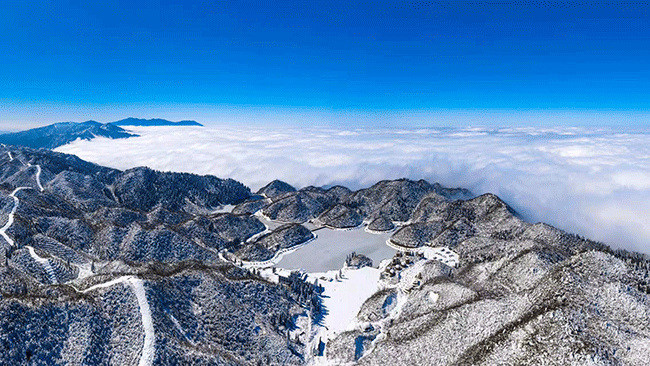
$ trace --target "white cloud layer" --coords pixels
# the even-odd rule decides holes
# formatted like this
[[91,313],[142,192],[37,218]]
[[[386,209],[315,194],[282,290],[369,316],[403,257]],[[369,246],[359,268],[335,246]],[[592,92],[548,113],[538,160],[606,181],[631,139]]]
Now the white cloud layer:
[[77,155],[86,160],[121,169],[144,165],[159,170],[180,171],[234,178],[256,189],[274,179],[284,180],[296,186],[342,184],[354,189],[368,186],[380,180],[404,177],[416,179],[422,178],[445,185],[465,187],[476,193],[493,192],[504,199],[530,221],[543,221],[555,226],[617,247],[650,253],[650,131],[624,131],[569,128],[546,129],[526,128],[502,129],[469,128],[385,129],[332,129],[272,127],[175,127],[133,128],[141,137],[119,140],[99,138],[90,141],[77,141],[56,150]]

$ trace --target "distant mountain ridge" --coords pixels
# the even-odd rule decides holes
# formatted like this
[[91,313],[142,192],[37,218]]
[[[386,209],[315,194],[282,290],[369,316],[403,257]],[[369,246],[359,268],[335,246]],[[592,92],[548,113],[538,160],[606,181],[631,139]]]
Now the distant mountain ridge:
[[138,135],[125,130],[120,126],[203,126],[199,123],[191,120],[185,120],[174,122],[163,119],[143,119],[132,117],[109,123],[102,123],[90,120],[85,122],[63,122],[18,132],[0,134],[0,143],[7,145],[15,145],[33,148],[39,148],[52,149],[69,143],[78,139],[89,140],[99,136],[113,139],[134,137]]
[[129,117],[118,121],[113,122],[109,123],[116,126],[204,126],[196,121],[190,120],[184,120],[176,122],[171,121],[163,119],[156,118],[152,119],[145,119]]
[[17,145],[34,148],[40,148],[53,149],[71,142],[77,139],[89,140],[98,136],[115,139],[132,137],[137,135],[130,133],[118,126],[111,124],[104,124],[94,121],[80,122],[82,123],[68,122],[63,122],[19,132],[11,133],[0,135],[0,143],[8,145]]

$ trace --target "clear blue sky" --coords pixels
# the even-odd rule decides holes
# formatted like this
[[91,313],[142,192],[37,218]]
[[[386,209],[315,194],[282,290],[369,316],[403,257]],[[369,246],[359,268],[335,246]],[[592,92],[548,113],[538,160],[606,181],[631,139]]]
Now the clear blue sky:
[[650,109],[650,5],[646,2],[618,4],[611,2],[579,2],[583,5],[565,5],[551,1],[524,2],[292,1],[43,1],[8,1],[0,2],[0,119],[5,124],[22,122],[41,123],[88,117],[99,120],[129,116],[216,119],[234,113],[268,113],[275,110],[309,112],[383,115],[397,111],[519,111],[524,110],[614,113],[647,113]]

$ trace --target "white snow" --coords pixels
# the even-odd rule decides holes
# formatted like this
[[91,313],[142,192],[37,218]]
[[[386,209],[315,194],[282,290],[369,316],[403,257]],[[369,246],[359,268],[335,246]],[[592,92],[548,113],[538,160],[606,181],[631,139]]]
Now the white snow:
[[[342,331],[357,329],[366,327],[368,323],[359,322],[356,316],[364,302],[379,290],[387,288],[395,288],[397,292],[396,303],[384,319],[371,323],[375,328],[380,330],[380,334],[373,341],[364,355],[372,352],[378,342],[386,338],[385,327],[393,320],[399,317],[404,306],[408,301],[410,289],[416,276],[422,270],[422,263],[412,267],[405,271],[405,276],[395,285],[389,285],[380,279],[380,274],[389,262],[385,261],[379,265],[379,269],[366,267],[359,269],[345,268],[341,270],[342,276],[338,276],[332,281],[325,281],[320,277],[318,283],[325,288],[323,303],[330,313],[324,318],[325,332],[315,333],[316,336],[321,336],[325,333],[324,340],[333,338]],[[316,357],[309,361],[311,365],[323,365],[340,364],[328,356],[326,347],[324,357]],[[326,277],[331,278],[332,274],[338,275],[339,271],[329,271]],[[313,280],[319,274],[311,274],[309,278]]]
[[[380,274],[389,262],[384,259],[392,258],[397,250],[389,245],[390,232],[373,233],[366,230],[364,225],[351,229],[340,229],[320,228],[315,231],[316,237],[311,241],[292,248],[279,251],[271,260],[260,262],[249,262],[237,261],[233,264],[246,268],[254,268],[260,276],[273,283],[279,283],[280,276],[287,277],[294,269],[307,274],[307,280],[323,287],[322,304],[326,312],[321,325],[312,325],[310,319],[308,329],[303,329],[309,334],[308,349],[315,349],[318,345],[319,340],[327,341],[343,331],[354,329],[361,326],[356,317],[361,307],[366,300],[380,289],[386,288],[387,284],[380,280]],[[394,286],[398,291],[396,306],[391,310],[387,319],[376,323],[376,327],[384,328],[384,322],[398,317],[408,298],[408,293],[414,285],[417,274],[421,271],[424,261],[420,261],[404,272],[401,280]],[[344,267],[346,257],[352,252],[368,255],[379,268],[369,267],[358,269]],[[447,247],[426,252],[429,256],[445,260],[453,254]],[[308,363],[314,365],[329,365],[332,361],[327,358],[327,347],[324,356],[311,358]],[[264,222],[268,231],[280,225],[277,221],[270,220],[259,212],[255,215]],[[219,253],[220,258],[227,260],[223,253]]]
[[155,334],[151,312],[142,280],[137,278],[130,278],[128,281],[136,296],[140,310],[144,332],[144,341],[141,356],[138,365],[141,366],[148,366],[152,364],[155,354]]
[[43,266],[51,282],[51,283],[55,284],[59,283],[56,277],[56,274],[53,269],[49,260],[38,255],[36,253],[33,247],[29,246],[25,247],[28,248],[29,253],[32,258]]
[[29,162],[25,164],[28,168],[32,168],[30,167],[34,166],[36,167],[36,170],[35,179],[38,187],[41,192],[45,190],[44,189],[41,183],[40,177],[41,175],[42,169],[40,165],[36,164],[37,165],[33,165]]
[[92,270],[92,262],[84,262],[86,263],[76,264],[72,263],[78,268],[79,272],[78,273],[77,280],[83,279],[91,276],[94,274]]
[[[31,187],[22,186],[15,189],[10,195],[14,201],[14,205],[11,210],[9,214],[6,222],[4,226],[0,230],[0,234],[11,246],[15,246],[14,241],[6,234],[6,230],[12,225],[14,220],[14,216],[19,204],[19,200],[16,195],[20,190],[31,189],[33,188]],[[36,165],[37,169],[36,174],[36,181],[41,191],[44,190],[41,184],[40,179],[41,169],[40,165]],[[8,152],[9,156],[11,160],[14,160],[9,151]],[[31,167],[31,164],[27,165]]]
[[389,238],[386,242],[387,245],[397,250],[402,251],[409,252],[422,253],[427,260],[436,260],[441,262],[451,267],[457,266],[459,262],[459,255],[452,250],[447,247],[432,247],[426,246],[414,248],[408,248],[402,247],[393,243]]
[[123,283],[128,281],[134,276],[122,276],[115,279],[89,287],[83,290],[79,290],[75,286],[71,286],[75,289],[75,291],[82,293],[85,293],[99,289],[104,288],[110,287],[120,283]]
[[[364,352],[363,357],[373,352],[378,343],[386,339],[387,336],[386,329],[389,324],[400,316],[405,305],[408,301],[410,292],[416,282],[417,275],[422,271],[425,261],[420,261],[402,272],[402,276],[397,284],[389,285],[384,283],[380,283],[379,287],[388,288],[393,288],[397,291],[396,302],[395,306],[391,309],[385,318],[371,324],[380,331],[379,335],[372,341],[370,347]],[[434,302],[438,300],[439,295],[436,292],[433,296],[431,292],[428,297]],[[383,270],[388,262],[385,262],[379,267]],[[364,324],[360,324],[358,325],[365,326]]]
[[380,272],[379,268],[365,267],[360,269],[344,268],[340,270],[341,276],[338,276],[339,271],[330,271],[326,273],[313,273],[308,275],[311,281],[318,279],[318,284],[324,287],[323,305],[328,312],[324,319],[324,325],[328,331],[328,337],[331,338],[336,334],[346,330],[355,323],[356,316],[363,303],[378,290]]
[[259,220],[265,225],[267,229],[272,230],[273,230],[281,226],[286,223],[278,221],[273,220],[268,217],[262,213],[262,210],[259,210],[253,214]]
[[267,227],[264,231],[258,232],[260,233],[255,234],[246,240],[247,243],[256,241],[256,240],[265,235],[272,232],[272,230]]
[[428,296],[431,302],[436,303],[440,297],[438,293],[433,291],[430,291],[428,294]]
[[111,194],[113,199],[115,202],[119,202],[119,201],[115,193],[115,186],[112,184],[106,186]]
[[459,255],[447,247],[422,247],[415,251],[421,251],[424,255],[426,259],[433,259],[441,262],[451,267],[457,266],[459,262]]
[[224,205],[212,211],[212,214],[221,213],[231,213],[235,206],[233,205]]
[[35,165],[35,166],[37,170],[36,173],[36,181],[39,188],[42,193],[44,191],[44,187],[42,185],[40,178],[42,170],[40,165]]
[[258,220],[264,224],[265,230],[252,236],[245,241],[251,242],[256,240],[262,236],[274,231],[272,230],[282,225],[276,222],[275,222],[267,217],[259,210],[253,214]]
[[[292,270],[299,270],[308,275],[308,280],[313,283],[318,282],[323,288],[323,305],[327,311],[323,321],[323,327],[316,327],[310,330],[312,346],[320,339],[326,340],[347,329],[356,326],[356,316],[362,304],[379,289],[380,268],[366,267],[360,269],[344,268],[345,259],[350,253],[355,252],[369,256],[376,265],[395,254],[396,250],[385,244],[391,233],[372,233],[365,231],[363,226],[351,229],[341,230],[322,228],[315,231],[315,238],[296,247],[279,251],[271,260],[260,262],[246,262],[234,263],[246,268],[258,268],[260,276],[276,284],[281,276],[288,277]],[[269,219],[259,212],[255,215],[264,222],[268,231],[279,226],[278,222]],[[219,255],[225,260],[225,256]]]
[[190,344],[194,345],[195,343],[192,339],[188,337],[186,332],[182,329],[182,327],[180,323],[174,315],[168,312],[168,316],[176,328],[184,337]]
[[19,200],[16,196],[17,192],[24,189],[30,189],[30,187],[19,187],[14,190],[10,195],[14,201],[14,205],[8,216],[7,222],[5,224],[0,230],[0,234],[11,246],[15,246],[14,241],[6,234],[6,230],[12,225],[14,220],[14,216],[19,204]]
[[[344,268],[346,257],[353,252],[363,254],[371,258],[377,267],[382,261],[393,256],[397,250],[386,245],[391,232],[375,233],[367,232],[363,225],[352,229],[339,229],[321,228],[314,231],[315,238],[296,247],[279,251],[271,260],[260,262],[243,262],[239,265],[248,268],[259,268],[259,274],[268,280],[277,283],[280,276],[287,276],[295,269],[307,274],[309,282],[316,282],[324,288],[323,297],[323,304],[327,312],[323,320],[323,327],[310,330],[313,342],[317,342],[317,338],[328,339],[345,330],[356,325],[356,316],[362,304],[379,289],[380,268],[366,267],[360,269]],[[255,215],[264,223],[268,231],[281,225],[278,221],[271,220],[258,211]],[[276,269],[268,268],[273,265]]]
[[258,268],[258,274],[263,278],[271,282],[275,283],[279,283],[279,278],[280,276],[284,277],[288,277],[291,273],[291,271],[279,268],[271,267],[266,267],[264,268]]

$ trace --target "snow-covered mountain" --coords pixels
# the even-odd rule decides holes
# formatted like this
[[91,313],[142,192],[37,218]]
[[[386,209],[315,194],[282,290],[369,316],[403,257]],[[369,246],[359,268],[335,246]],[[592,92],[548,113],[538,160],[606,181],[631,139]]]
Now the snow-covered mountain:
[[124,129],[120,126],[144,127],[161,126],[203,126],[196,121],[186,120],[175,122],[162,119],[149,119],[128,118],[117,121],[108,123],[100,123],[95,121],[77,122],[63,122],[24,131],[0,134],[0,143],[11,145],[16,145],[34,148],[40,148],[53,149],[67,144],[78,139],[83,140],[90,140],[96,137],[103,137],[114,139],[133,137],[138,135]]
[[4,134],[0,135],[0,143],[11,145],[17,145],[35,148],[41,148],[52,149],[69,143],[78,139],[89,140],[99,136],[115,139],[137,136],[115,125],[109,124],[104,124],[93,121],[87,121],[82,123],[68,122],[56,123],[51,125],[18,132]]
[[499,197],[489,194],[474,197],[469,191],[406,179],[383,181],[355,192],[340,186],[295,188],[283,182],[273,182],[255,193],[234,180],[183,173],[166,173],[143,168],[121,171],[88,163],[72,155],[7,145],[0,150],[0,278],[0,364],[170,365],[175,364],[356,364],[379,365],[609,364],[642,365],[650,358],[649,294],[650,260],[641,254],[619,251],[540,223],[526,223]]

